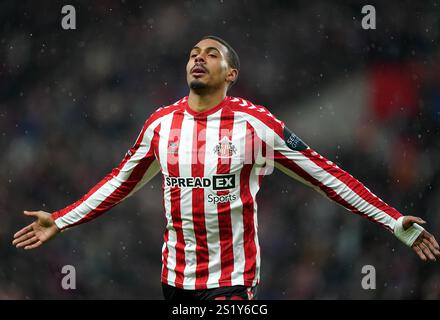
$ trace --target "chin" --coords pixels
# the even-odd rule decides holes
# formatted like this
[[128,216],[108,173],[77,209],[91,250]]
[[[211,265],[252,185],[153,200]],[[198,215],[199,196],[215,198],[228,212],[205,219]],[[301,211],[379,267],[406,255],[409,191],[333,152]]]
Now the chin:
[[189,87],[193,90],[203,90],[208,88],[208,85],[206,83],[199,80],[194,80],[190,82]]

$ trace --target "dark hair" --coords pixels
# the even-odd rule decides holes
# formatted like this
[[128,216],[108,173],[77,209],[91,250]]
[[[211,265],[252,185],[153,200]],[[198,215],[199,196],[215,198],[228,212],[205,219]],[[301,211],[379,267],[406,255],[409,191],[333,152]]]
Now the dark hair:
[[[207,39],[211,39],[216,41],[220,43],[225,46],[228,50],[227,55],[227,59],[229,66],[235,69],[240,70],[240,62],[239,57],[237,53],[229,43],[228,43],[224,40],[216,36],[210,35],[206,36],[204,36],[201,40]],[[235,81],[230,84],[229,88],[238,80],[236,79]]]

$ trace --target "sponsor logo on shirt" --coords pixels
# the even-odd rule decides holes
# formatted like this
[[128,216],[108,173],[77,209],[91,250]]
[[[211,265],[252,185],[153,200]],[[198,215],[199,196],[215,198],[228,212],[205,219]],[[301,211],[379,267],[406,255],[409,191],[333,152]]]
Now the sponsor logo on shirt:
[[223,190],[232,189],[236,187],[235,180],[235,174],[224,174],[222,175],[214,175],[211,177],[171,177],[167,176],[165,179],[166,186],[172,187],[187,188],[211,188],[214,190]]
[[237,196],[233,194],[220,195],[208,194],[208,202],[212,202],[213,204],[230,202],[235,201],[237,198]]
[[284,136],[285,142],[289,148],[293,150],[300,151],[307,149],[307,145],[297,136],[286,127],[284,127]]

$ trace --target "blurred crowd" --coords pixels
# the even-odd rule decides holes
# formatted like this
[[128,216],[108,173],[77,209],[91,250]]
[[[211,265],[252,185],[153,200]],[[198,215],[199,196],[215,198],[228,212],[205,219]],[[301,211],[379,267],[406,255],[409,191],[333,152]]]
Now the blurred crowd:
[[[75,201],[119,163],[136,138],[145,120],[157,107],[171,103],[187,94],[185,67],[190,48],[204,35],[213,34],[226,39],[240,55],[242,67],[239,80],[230,93],[266,106],[275,114],[281,113],[280,106],[290,103],[294,106],[318,88],[323,88],[339,78],[363,71],[374,76],[377,66],[398,66],[408,71],[417,94],[415,99],[392,100],[393,106],[388,113],[372,102],[371,116],[363,127],[352,135],[358,141],[350,148],[330,144],[320,152],[357,178],[376,194],[403,213],[420,216],[428,222],[430,231],[440,239],[440,54],[438,47],[440,26],[440,4],[434,1],[391,1],[376,3],[377,30],[362,30],[362,1],[208,1],[114,1],[68,2],[76,8],[77,30],[61,29],[61,2],[38,1],[2,2],[0,8],[0,203],[0,299],[136,299],[162,299],[160,281],[162,236],[165,225],[162,205],[161,176],[157,177],[135,195],[95,221],[64,232],[57,239],[34,251],[25,252],[10,245],[14,232],[32,221],[21,214],[23,210],[55,211]],[[266,178],[259,196],[259,226],[262,251],[262,280],[259,290],[259,299],[440,299],[440,272],[437,264],[424,264],[407,248],[381,227],[348,212],[304,186],[277,172]],[[76,270],[77,290],[61,289],[61,267],[72,264]],[[374,265],[377,277],[375,290],[362,290],[363,265]],[[371,144],[372,139],[390,142],[386,157]]]

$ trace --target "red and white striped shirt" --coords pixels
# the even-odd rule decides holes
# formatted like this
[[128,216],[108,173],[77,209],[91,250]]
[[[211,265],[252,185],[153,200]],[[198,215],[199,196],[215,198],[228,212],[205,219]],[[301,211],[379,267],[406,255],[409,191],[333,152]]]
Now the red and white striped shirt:
[[401,214],[376,196],[352,176],[307,146],[265,108],[241,98],[227,97],[217,106],[207,111],[198,113],[189,108],[186,96],[172,105],[157,109],[146,122],[135,144],[126,154],[120,165],[95,186],[77,202],[53,214],[56,225],[62,229],[89,221],[97,217],[137,191],[161,170],[163,177],[163,201],[167,221],[162,252],[162,282],[184,289],[201,289],[235,285],[254,286],[259,283],[260,267],[260,250],[257,232],[258,228],[256,196],[259,190],[263,176],[269,174],[273,166],[292,177],[310,186],[344,207],[382,225],[392,232]]

